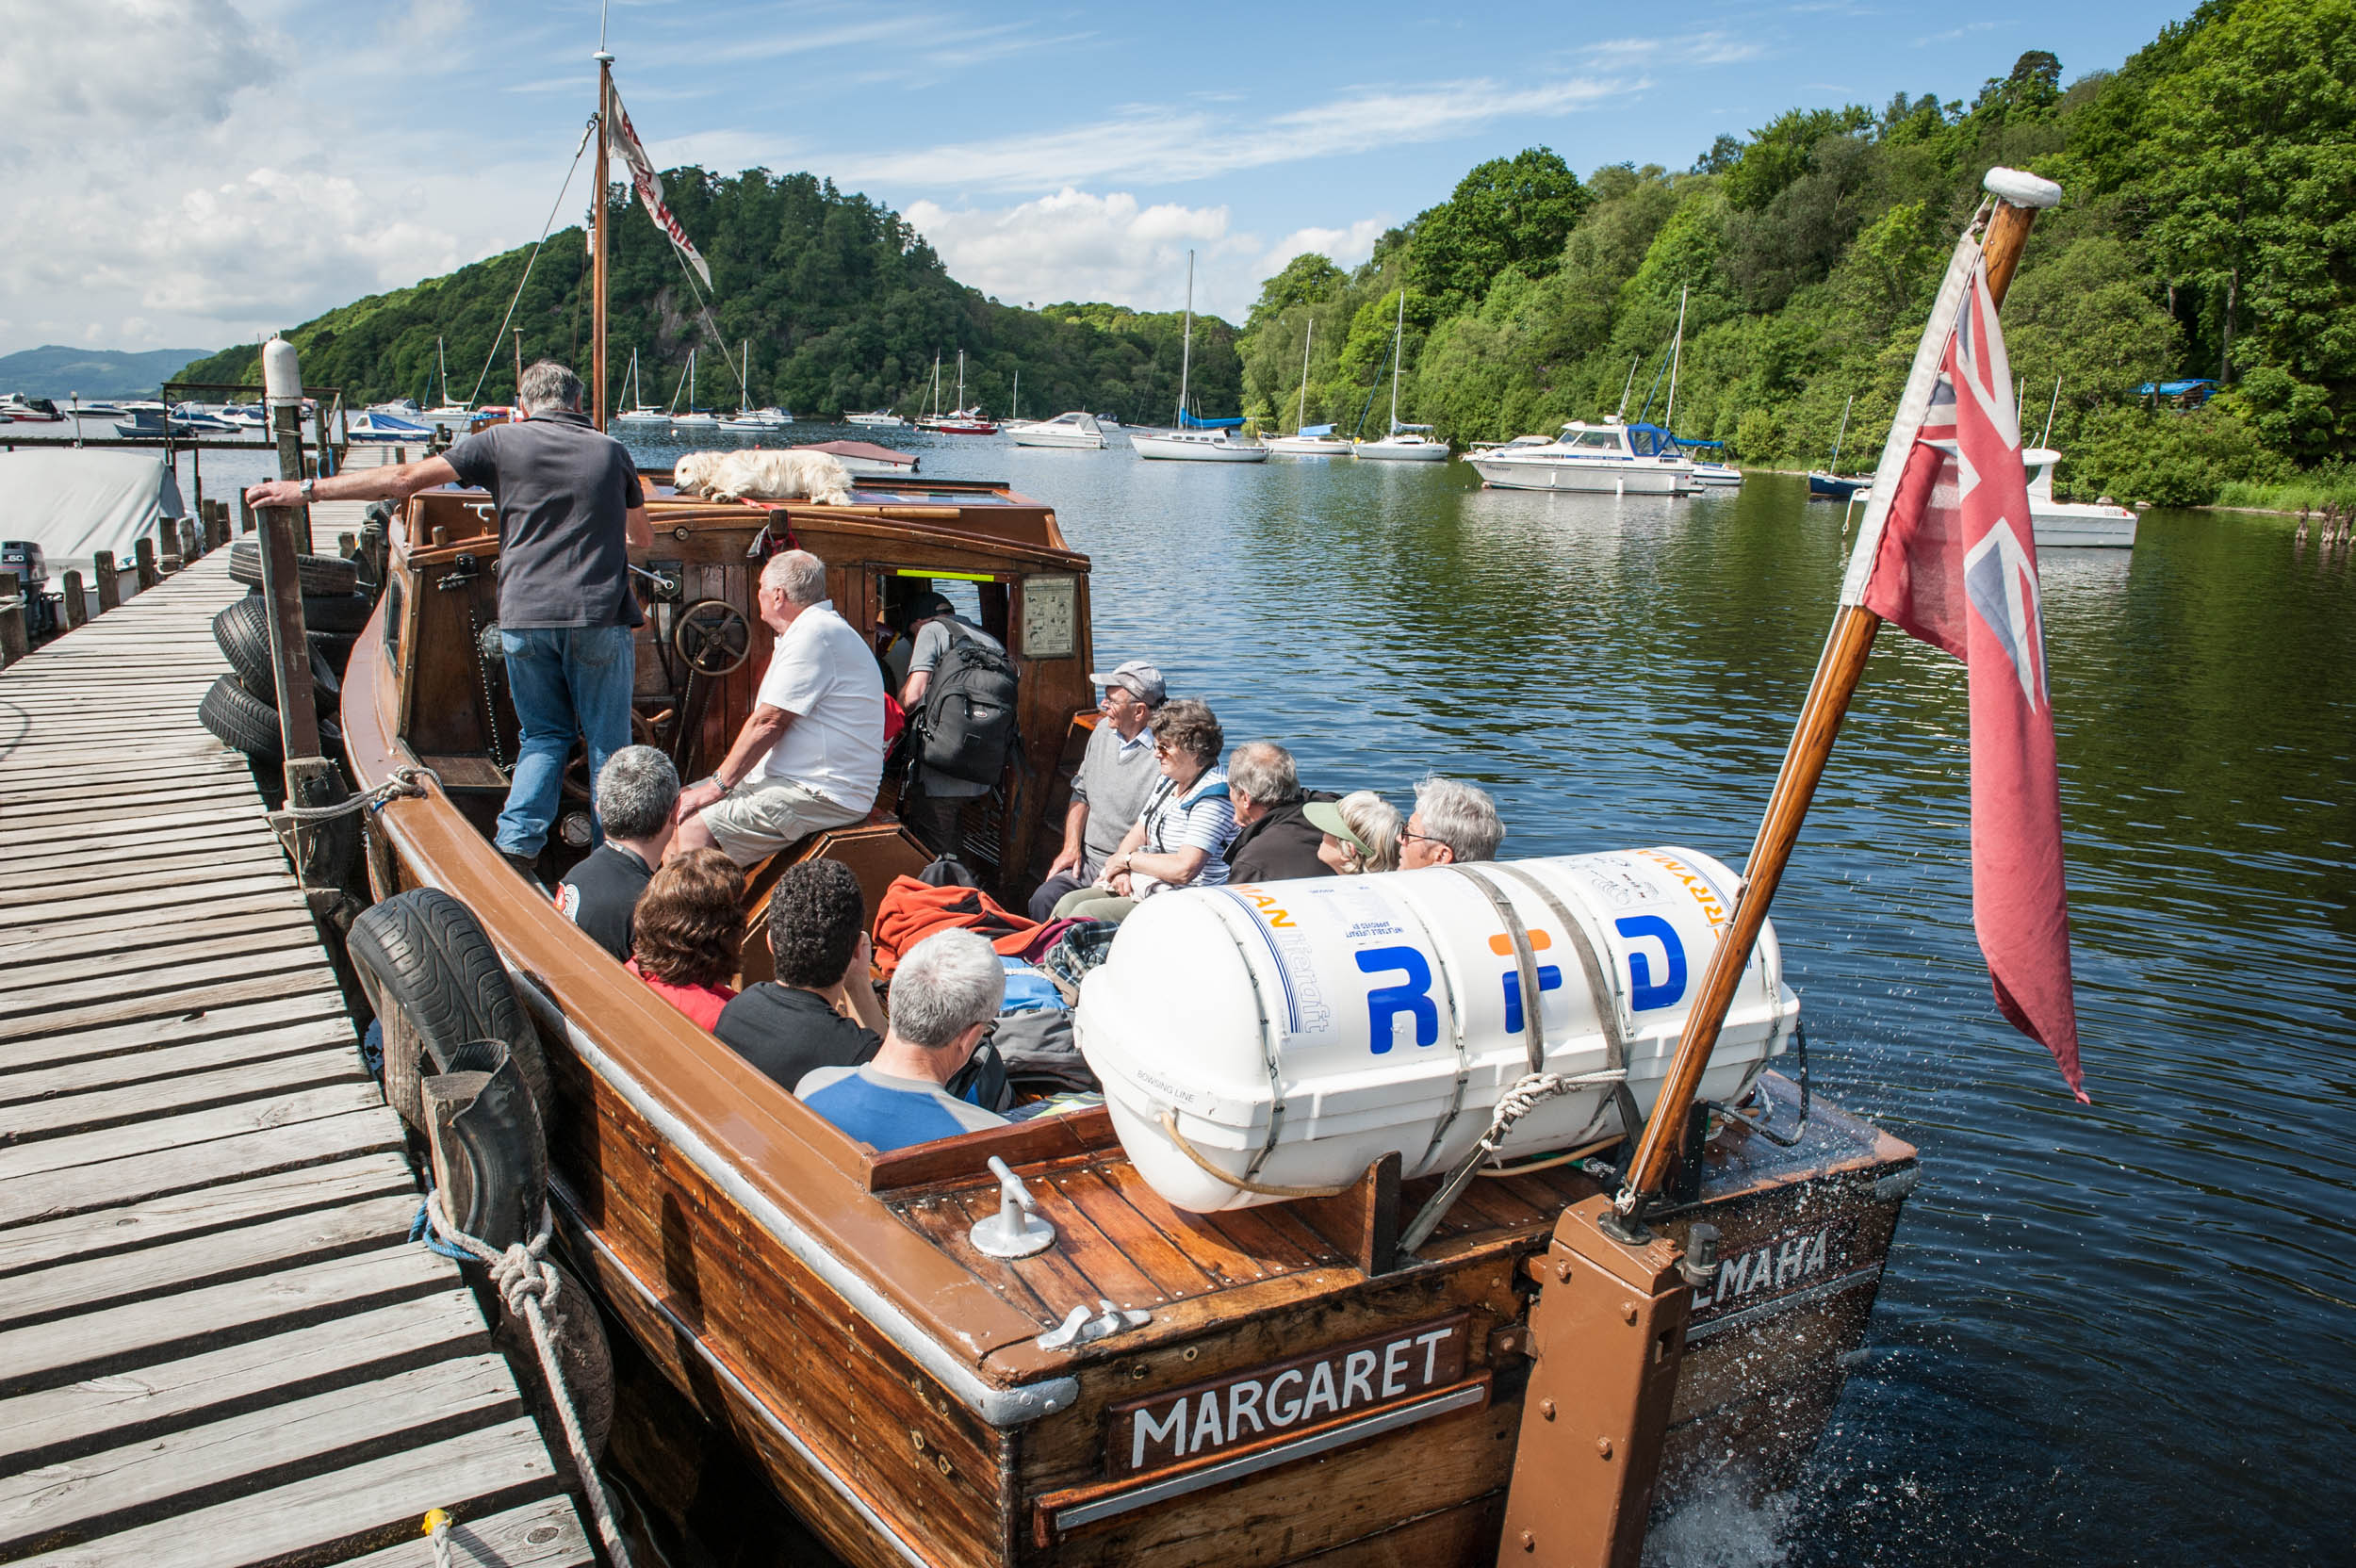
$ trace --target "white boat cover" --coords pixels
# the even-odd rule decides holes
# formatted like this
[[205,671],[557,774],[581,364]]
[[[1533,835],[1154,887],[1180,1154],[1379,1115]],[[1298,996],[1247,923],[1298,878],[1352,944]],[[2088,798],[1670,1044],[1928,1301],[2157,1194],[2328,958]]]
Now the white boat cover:
[[160,456],[116,449],[68,449],[19,450],[0,454],[0,539],[35,541],[41,545],[54,575],[62,564],[87,563],[96,551],[111,551],[127,567],[138,537],[151,534],[158,518],[187,514],[172,466]]

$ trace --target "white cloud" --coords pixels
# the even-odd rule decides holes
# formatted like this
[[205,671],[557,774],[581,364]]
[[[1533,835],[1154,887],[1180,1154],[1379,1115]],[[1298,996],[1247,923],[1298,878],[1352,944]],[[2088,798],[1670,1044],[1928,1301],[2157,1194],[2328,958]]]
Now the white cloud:
[[1358,88],[1331,100],[1243,124],[1206,113],[1139,105],[1109,121],[1008,137],[861,156],[854,152],[835,160],[846,180],[930,185],[950,169],[968,188],[1048,189],[1115,180],[1170,184],[1334,154],[1360,153],[1465,134],[1500,120],[1566,114],[1643,89],[1644,79],[1578,77],[1511,89],[1484,78],[1406,89]]
[[1187,250],[1196,252],[1195,302],[1198,310],[1239,322],[1257,296],[1260,284],[1296,255],[1317,251],[1348,268],[1365,260],[1386,224],[1383,218],[1363,219],[1345,227],[1299,229],[1271,246],[1252,234],[1233,230],[1228,207],[1144,204],[1127,191],[1099,195],[1068,187],[1053,196],[994,209],[951,209],[924,200],[911,204],[906,217],[934,246],[954,277],[1007,303],[1027,304],[1067,301],[1110,301],[1147,309],[1178,309],[1185,301]]

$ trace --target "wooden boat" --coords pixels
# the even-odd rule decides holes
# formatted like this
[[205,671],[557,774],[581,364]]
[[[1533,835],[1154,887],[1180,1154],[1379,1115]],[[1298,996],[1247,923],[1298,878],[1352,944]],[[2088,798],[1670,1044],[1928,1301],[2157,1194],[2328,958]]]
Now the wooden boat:
[[[627,973],[492,847],[513,710],[481,652],[497,603],[494,509],[477,493],[423,492],[370,547],[384,593],[345,670],[340,701],[352,784],[365,792],[425,770],[364,821],[369,890],[441,890],[480,923],[530,1017],[507,1043],[541,1065],[550,1201],[564,1251],[627,1333],[843,1559],[860,1565],[1637,1560],[1649,1505],[1698,1481],[1789,1479],[1824,1425],[1863,1333],[1902,1203],[1920,1175],[1914,1149],[1809,1097],[1806,1074],[1760,1073],[1737,1105],[1705,1106],[1697,1096],[1730,1001],[1763,952],[1766,911],[1872,638],[1872,618],[1843,612],[1739,890],[1730,895],[1655,1113],[1634,1136],[1492,1172],[1402,1178],[1395,1151],[1343,1185],[1203,1214],[1175,1207],[1144,1180],[1104,1109],[1040,1118],[883,1153],[853,1142]],[[865,629],[940,578],[966,582],[1020,671],[1022,743],[997,791],[965,808],[967,863],[1008,901],[1041,874],[1092,718],[1090,560],[1069,547],[1053,509],[995,483],[864,480],[844,505],[714,505],[662,494],[657,474],[635,708],[690,777],[719,757],[749,710],[771,640],[750,599],[761,561],[792,545],[821,556],[837,610]],[[868,819],[795,844],[748,874],[753,931],[785,864],[821,855],[849,865],[870,898],[928,856],[896,820],[890,779]],[[984,1221],[1021,1217],[1016,1188],[1055,1233],[1043,1250],[994,1245]],[[1988,270],[2007,282],[2033,213],[2002,205]],[[1520,985],[1525,1009],[1541,1012],[1531,934],[1505,917]],[[767,978],[765,943],[741,952],[744,982]]]
[[[567,1255],[641,1347],[708,1416],[737,1436],[778,1493],[850,1562],[1284,1562],[1344,1547],[1460,1560],[1494,1553],[1524,1413],[1531,1298],[1526,1274],[1563,1214],[1611,1173],[1570,1165],[1475,1184],[1413,1254],[1397,1248],[1398,1226],[1438,1184],[1374,1171],[1344,1196],[1204,1216],[1176,1210],[1139,1178],[1101,1108],[877,1155],[846,1138],[631,978],[506,865],[488,837],[505,790],[500,746],[515,732],[501,683],[477,665],[478,629],[495,617],[497,541],[480,495],[442,490],[415,497],[386,547],[384,597],[350,663],[341,701],[355,785],[368,790],[405,767],[433,770],[425,795],[393,800],[370,820],[366,863],[374,894],[439,887],[481,920],[533,1017],[549,1074],[552,1198]],[[726,507],[657,498],[646,567],[679,589],[654,600],[638,645],[640,713],[685,715],[651,731],[691,776],[720,756],[748,710],[770,636],[744,614],[746,660],[714,676],[693,670],[679,629],[744,615],[763,547],[790,538],[828,561],[831,597],[854,626],[870,626],[935,571],[977,584],[983,624],[1018,657],[1024,746],[1002,799],[969,811],[968,860],[1009,896],[1044,871],[1068,777],[1091,724],[1089,560],[1068,547],[1053,510],[1003,487],[969,482],[863,479],[849,506]],[[1702,1148],[1665,1235],[1707,1219],[1730,1260],[1694,1304],[1661,1474],[1713,1475],[1734,1459],[1771,1485],[1805,1458],[1860,1339],[1915,1158],[1911,1148],[1817,1102],[1792,1149],[1729,1121]],[[1265,1382],[1447,1329],[1449,1353],[1303,1429],[1154,1450],[1172,1398]],[[895,821],[887,796],[864,824],[821,835],[752,874],[757,906],[787,859],[825,854],[851,865],[874,899],[929,858]],[[1009,1263],[981,1255],[968,1233],[999,1203],[991,1155],[1020,1174],[1058,1235],[1047,1252]],[[1806,1091],[1769,1073],[1759,1107],[1776,1128],[1792,1124]],[[758,940],[743,954],[746,981],[765,977]]]

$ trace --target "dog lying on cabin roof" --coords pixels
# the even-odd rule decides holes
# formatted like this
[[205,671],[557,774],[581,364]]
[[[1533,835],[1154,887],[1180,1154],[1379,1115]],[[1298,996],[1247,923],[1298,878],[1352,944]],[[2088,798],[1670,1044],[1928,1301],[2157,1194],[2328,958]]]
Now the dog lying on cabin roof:
[[792,449],[757,449],[725,453],[689,453],[679,461],[673,481],[678,491],[722,501],[742,499],[777,500],[806,498],[819,505],[843,505],[850,501],[850,475],[840,460],[827,453]]

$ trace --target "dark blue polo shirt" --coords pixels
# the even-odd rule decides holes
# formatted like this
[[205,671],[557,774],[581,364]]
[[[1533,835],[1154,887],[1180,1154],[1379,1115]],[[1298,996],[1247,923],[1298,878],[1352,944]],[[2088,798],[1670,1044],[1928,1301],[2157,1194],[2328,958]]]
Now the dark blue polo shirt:
[[500,547],[499,623],[505,629],[639,626],[643,619],[628,582],[625,514],[645,503],[636,466],[621,443],[593,428],[586,414],[567,411],[538,414],[521,422],[493,426],[455,442],[445,455],[464,483],[489,491],[498,503]]

